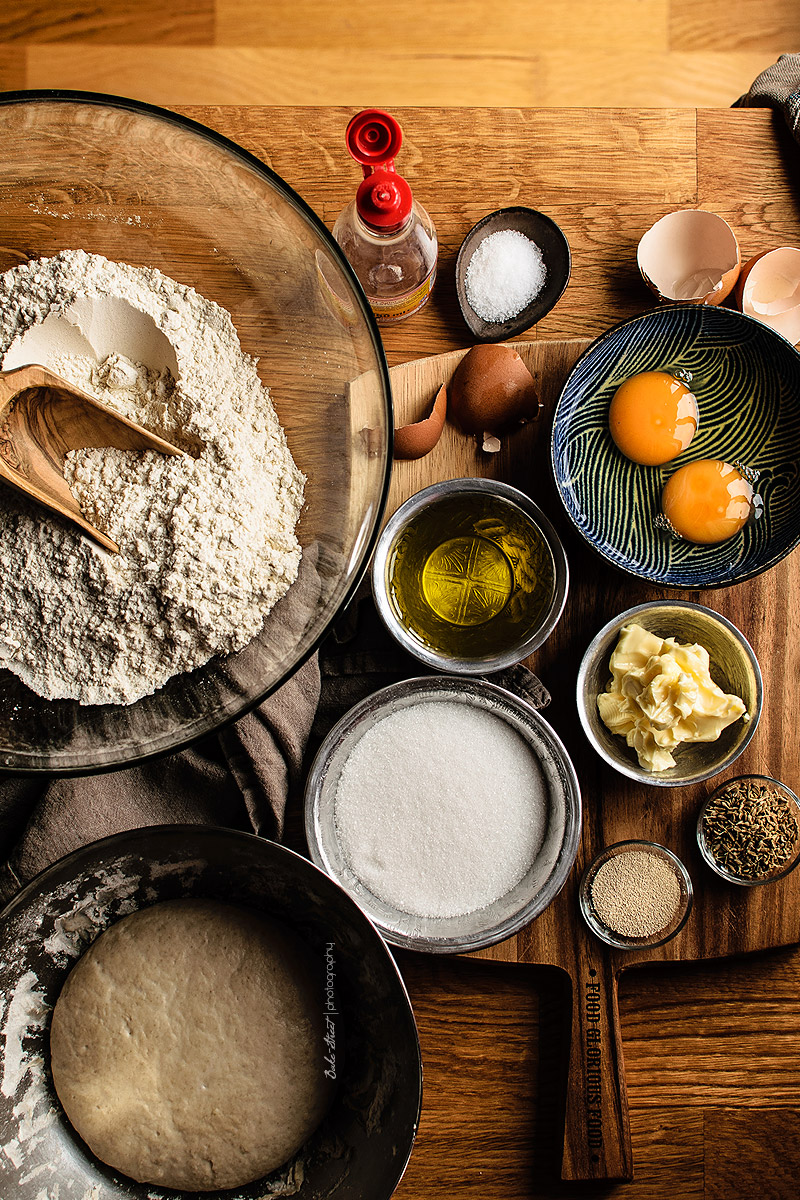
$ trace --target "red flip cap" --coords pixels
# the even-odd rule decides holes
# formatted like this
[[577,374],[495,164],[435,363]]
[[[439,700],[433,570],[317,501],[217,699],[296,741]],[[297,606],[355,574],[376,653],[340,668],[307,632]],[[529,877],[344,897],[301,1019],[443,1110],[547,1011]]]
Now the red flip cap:
[[357,211],[364,222],[377,230],[383,231],[403,225],[410,214],[413,200],[411,190],[406,180],[395,171],[394,158],[402,145],[402,132],[398,123],[390,114],[378,109],[366,109],[352,118],[346,130],[346,142],[349,153],[362,166],[364,177],[356,196]]

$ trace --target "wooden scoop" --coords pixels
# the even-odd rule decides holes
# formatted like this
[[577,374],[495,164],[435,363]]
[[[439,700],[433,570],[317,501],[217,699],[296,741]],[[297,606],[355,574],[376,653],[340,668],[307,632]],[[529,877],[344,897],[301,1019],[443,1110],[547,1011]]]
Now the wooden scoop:
[[80,448],[111,447],[136,450],[154,450],[171,455],[183,455],[184,451],[109,409],[102,403],[77,389],[43,366],[29,365],[0,373],[0,478],[76,524],[102,546],[116,554],[119,546],[85,519],[64,478],[63,470],[66,452]]

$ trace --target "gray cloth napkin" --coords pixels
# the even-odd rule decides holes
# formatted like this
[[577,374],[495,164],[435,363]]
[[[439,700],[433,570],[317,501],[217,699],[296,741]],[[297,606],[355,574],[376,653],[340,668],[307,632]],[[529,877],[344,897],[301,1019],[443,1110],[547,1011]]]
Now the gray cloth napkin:
[[789,53],[780,56],[776,63],[767,68],[756,78],[748,92],[736,101],[732,107],[772,107],[782,113],[791,132],[797,141],[800,142],[800,53]]
[[19,777],[0,785],[0,829],[6,861],[0,865],[0,902],[5,903],[22,885],[65,854],[85,844],[114,833],[145,826],[176,823],[212,824],[242,829],[278,840],[283,834],[285,808],[291,792],[300,788],[304,750],[318,704],[320,684],[318,659],[315,655],[269,699],[217,736],[207,738],[178,754],[107,774],[48,781]]

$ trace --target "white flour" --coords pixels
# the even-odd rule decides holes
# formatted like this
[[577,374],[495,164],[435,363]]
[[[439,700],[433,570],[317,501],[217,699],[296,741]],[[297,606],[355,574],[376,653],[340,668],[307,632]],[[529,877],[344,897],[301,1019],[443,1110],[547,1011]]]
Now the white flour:
[[0,274],[0,361],[4,369],[39,361],[118,411],[198,457],[175,458],[148,451],[84,450],[69,454],[64,474],[85,516],[120,546],[119,555],[110,554],[8,487],[0,492],[0,661],[44,698],[74,698],[83,704],[130,703],[162,686],[170,677],[245,646],[260,630],[267,614],[296,578],[301,552],[294,530],[303,500],[303,477],[295,467],[267,392],[258,379],[255,360],[243,352],[229,312],[157,271],[132,267],[75,249]]

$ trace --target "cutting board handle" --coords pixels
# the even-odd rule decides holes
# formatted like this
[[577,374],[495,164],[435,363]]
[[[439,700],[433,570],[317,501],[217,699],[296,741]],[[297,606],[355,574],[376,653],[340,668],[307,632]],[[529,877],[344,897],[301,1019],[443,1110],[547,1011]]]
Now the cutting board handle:
[[634,1176],[617,995],[617,973],[605,953],[587,940],[578,957],[575,977],[571,977],[572,993],[569,1063],[567,1081],[563,1154],[561,1175],[564,1180],[630,1180]]

